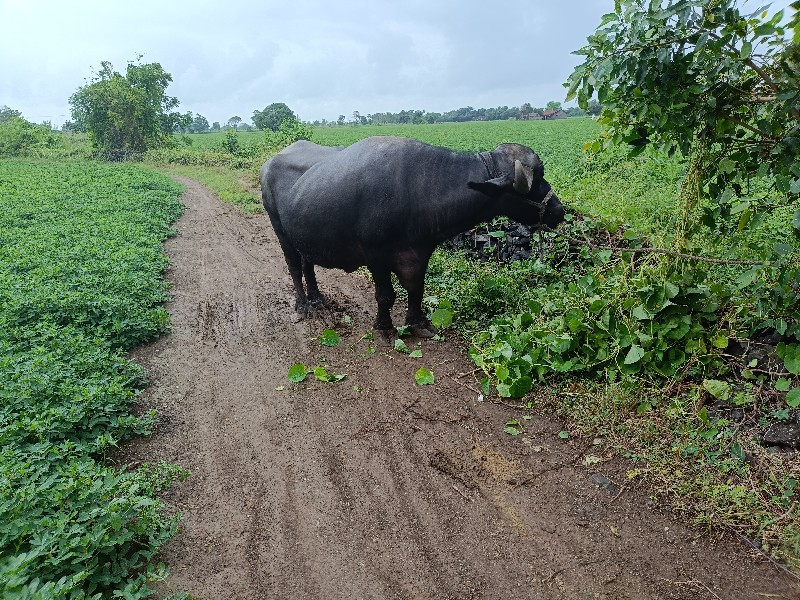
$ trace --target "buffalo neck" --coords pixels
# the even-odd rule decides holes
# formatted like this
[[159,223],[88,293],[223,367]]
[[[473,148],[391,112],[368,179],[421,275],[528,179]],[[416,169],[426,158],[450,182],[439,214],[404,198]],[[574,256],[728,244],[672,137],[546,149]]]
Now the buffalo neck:
[[490,169],[487,164],[492,165],[491,158],[486,158],[480,154],[469,154],[453,153],[434,177],[437,184],[431,186],[431,192],[428,197],[427,223],[419,223],[421,230],[428,230],[438,244],[482,222],[488,221],[500,214],[502,203],[500,199],[469,187],[469,182],[483,182],[492,178]]

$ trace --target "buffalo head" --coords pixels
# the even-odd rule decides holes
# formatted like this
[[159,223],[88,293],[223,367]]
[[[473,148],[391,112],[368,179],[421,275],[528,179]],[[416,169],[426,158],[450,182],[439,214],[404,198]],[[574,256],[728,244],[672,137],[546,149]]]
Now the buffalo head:
[[481,182],[470,182],[469,186],[497,198],[502,205],[498,207],[500,214],[505,214],[517,221],[533,227],[545,226],[554,228],[564,221],[564,208],[548,182],[544,178],[544,166],[538,155],[529,148],[516,144],[502,144],[492,151],[479,154],[486,167],[489,178]]

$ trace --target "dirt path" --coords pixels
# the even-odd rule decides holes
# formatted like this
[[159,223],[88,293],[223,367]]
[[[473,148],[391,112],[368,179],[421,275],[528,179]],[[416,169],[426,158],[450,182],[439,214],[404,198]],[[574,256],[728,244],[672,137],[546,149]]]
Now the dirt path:
[[[623,484],[627,465],[603,455],[586,440],[560,440],[560,423],[538,417],[526,423],[526,434],[513,437],[501,432],[505,419],[522,416],[508,407],[478,402],[471,378],[458,376],[473,369],[458,340],[422,343],[423,359],[413,359],[393,351],[370,354],[361,334],[370,329],[374,303],[371,285],[360,277],[327,270],[320,273],[320,286],[339,310],[311,321],[295,322],[288,273],[278,244],[263,215],[244,216],[192,180],[181,180],[189,189],[183,199],[188,208],[166,246],[173,265],[166,277],[173,282],[172,333],[133,355],[150,373],[152,383],[143,396],[144,405],[159,408],[163,421],[155,435],[131,448],[133,460],[169,460],[191,469],[191,477],[171,490],[168,503],[186,516],[182,531],[166,548],[163,557],[173,571],[161,592],[186,591],[205,600],[252,599],[422,598],[709,599],[800,599],[800,587],[732,539],[715,540],[685,526],[650,503],[642,492],[597,485],[593,475]],[[349,375],[342,383],[288,383],[286,369],[298,362]],[[343,335],[337,348],[324,348],[315,339],[329,325]],[[420,388],[412,375],[421,365],[433,369],[437,384]],[[604,461],[587,469],[580,461],[586,453],[601,454]]]

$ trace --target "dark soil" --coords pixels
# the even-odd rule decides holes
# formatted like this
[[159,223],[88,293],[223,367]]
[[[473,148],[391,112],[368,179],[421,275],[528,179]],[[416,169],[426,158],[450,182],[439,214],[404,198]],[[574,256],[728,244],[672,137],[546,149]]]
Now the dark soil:
[[[206,600],[286,598],[406,598],[725,599],[799,599],[800,585],[734,538],[693,529],[648,499],[647,489],[632,488],[625,478],[630,465],[582,439],[559,439],[564,424],[544,414],[524,422],[521,410],[480,400],[463,341],[450,334],[444,342],[408,340],[410,348],[423,350],[421,360],[381,348],[371,354],[363,334],[370,330],[375,307],[372,287],[364,277],[322,270],[319,284],[337,308],[300,322],[293,311],[293,292],[280,248],[265,215],[244,216],[195,182],[183,179],[187,209],[166,249],[173,265],[166,276],[172,283],[172,333],[133,354],[150,374],[151,383],[141,398],[144,407],[156,406],[163,420],[154,435],[126,448],[128,462],[166,460],[187,467],[193,474],[167,494],[168,505],[185,516],[181,533],[162,552],[172,571],[159,594],[184,591]],[[329,372],[348,374],[344,381],[289,383],[286,372],[292,364],[324,365]],[[332,349],[317,342],[321,330],[331,327],[341,334],[342,344]],[[422,388],[413,375],[422,365],[434,371],[436,383]],[[514,437],[502,432],[505,421],[519,417],[525,432]],[[598,455],[600,463],[582,466],[586,454]]]

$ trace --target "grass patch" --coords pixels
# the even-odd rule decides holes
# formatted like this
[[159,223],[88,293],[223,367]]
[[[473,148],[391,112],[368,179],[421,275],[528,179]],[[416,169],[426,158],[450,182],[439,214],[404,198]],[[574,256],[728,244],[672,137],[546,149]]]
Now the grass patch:
[[[704,419],[703,400],[697,388],[688,393],[663,394],[663,387],[648,386],[633,380],[603,383],[584,380],[563,380],[549,386],[528,405],[538,410],[553,411],[570,420],[573,433],[602,437],[604,444],[632,460],[633,466],[628,473],[629,480],[640,479],[647,482],[654,495],[668,500],[676,509],[685,513],[691,522],[709,527],[725,527],[754,540],[769,555],[785,562],[796,571],[800,571],[800,514],[797,509],[797,496],[800,467],[795,454],[774,452],[763,447],[756,432],[741,433],[741,423],[719,418]],[[653,408],[644,413],[636,412],[644,397]]]
[[257,175],[255,177],[252,171],[237,170],[221,167],[171,164],[167,165],[154,165],[162,172],[169,175],[178,175],[195,179],[210,189],[221,199],[226,202],[237,205],[246,213],[257,213],[264,212]]

